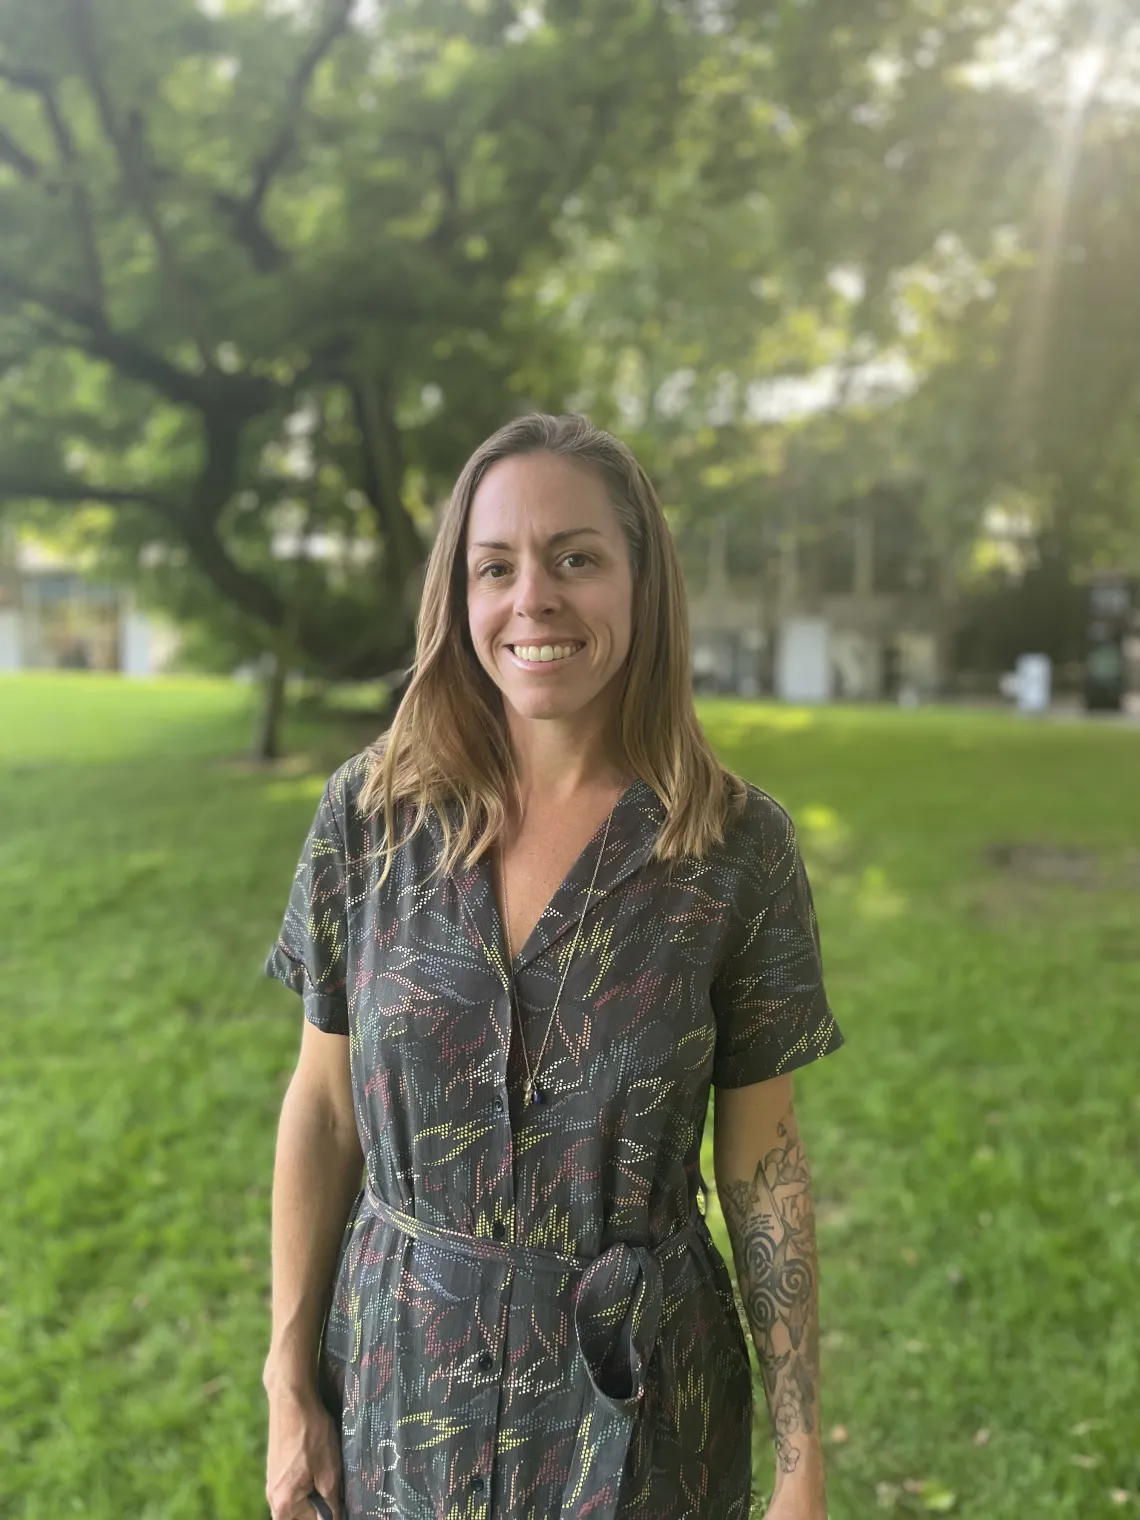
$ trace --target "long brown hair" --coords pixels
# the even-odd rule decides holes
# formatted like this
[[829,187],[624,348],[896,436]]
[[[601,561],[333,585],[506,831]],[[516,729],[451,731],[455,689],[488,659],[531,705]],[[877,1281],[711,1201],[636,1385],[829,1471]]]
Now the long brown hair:
[[[626,539],[633,571],[632,631],[619,706],[620,739],[628,769],[651,787],[667,811],[653,854],[659,861],[702,855],[723,839],[727,817],[744,801],[746,783],[718,762],[697,720],[692,702],[687,604],[677,553],[653,485],[627,446],[582,417],[532,414],[506,424],[474,452],[457,480],[429,558],[417,626],[417,646],[412,678],[389,730],[374,745],[361,800],[366,812],[383,808],[387,839],[382,881],[401,842],[395,831],[396,803],[410,800],[417,806],[410,833],[418,829],[433,809],[445,835],[440,871],[471,867],[504,833],[508,799],[520,794],[500,693],[478,661],[469,633],[466,603],[466,527],[473,496],[490,466],[508,457],[543,451],[572,460],[601,477]],[[448,815],[453,807],[459,811],[456,828]]]

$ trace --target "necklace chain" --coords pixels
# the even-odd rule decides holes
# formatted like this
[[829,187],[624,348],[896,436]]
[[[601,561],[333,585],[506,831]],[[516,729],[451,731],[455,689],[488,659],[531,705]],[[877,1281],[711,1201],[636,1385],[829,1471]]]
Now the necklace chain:
[[564,966],[558,989],[542,1043],[532,1068],[527,1049],[522,1019],[515,988],[513,968],[514,955],[510,933],[505,860],[500,847],[499,854],[504,910],[503,924],[508,952],[508,990],[512,1011],[517,1022],[520,1043],[527,1075],[524,1090],[524,1102],[540,1104],[546,1101],[537,1079],[553,1029],[569,969],[576,952],[586,912],[590,903],[607,840],[611,821],[617,804],[616,800],[607,818],[601,844],[598,851],[591,880],[579,918],[573,944]]

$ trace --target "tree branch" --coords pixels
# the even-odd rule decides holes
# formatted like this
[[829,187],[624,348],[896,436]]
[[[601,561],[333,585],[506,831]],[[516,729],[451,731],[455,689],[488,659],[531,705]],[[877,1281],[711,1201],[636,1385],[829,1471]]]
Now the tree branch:
[[[0,503],[9,500],[45,500],[67,505],[98,501],[112,506],[140,506],[153,511],[177,533],[197,568],[225,599],[270,629],[281,630],[286,617],[286,604],[274,588],[264,579],[233,561],[217,530],[217,518],[224,501],[210,501],[210,509],[195,517],[178,499],[153,491],[102,485],[68,476],[38,476],[17,470],[0,472]],[[330,632],[302,617],[294,632],[296,648],[341,679],[369,679],[409,659],[410,644],[372,628],[358,645],[346,647],[335,631]],[[204,507],[210,491],[226,488],[224,478],[231,455],[228,444],[208,456],[194,493]],[[224,500],[232,493],[232,479]]]
[[[232,559],[217,531],[215,522],[188,517],[183,524],[182,537],[193,561],[222,596],[248,615],[272,629],[279,630],[285,619],[285,604],[274,588],[265,580],[244,568]],[[298,642],[304,647],[303,640],[298,635]]]
[[53,90],[47,87],[40,92],[43,109],[48,122],[71,194],[73,215],[78,235],[89,296],[101,307],[104,300],[104,280],[91,203],[86,188],[79,177],[79,165],[73,139]]
[[142,505],[153,509],[168,517],[177,512],[177,502],[152,491],[102,485],[68,476],[50,478],[15,472],[0,471],[0,500],[42,500],[63,503],[100,502],[110,505]]
[[202,408],[209,399],[205,378],[175,366],[128,334],[119,333],[109,327],[101,309],[66,292],[34,286],[11,271],[0,270],[0,295],[7,294],[42,309],[76,329],[71,335],[52,328],[41,335],[60,345],[78,348],[109,363],[126,377],[149,384],[173,402]]
[[39,93],[43,88],[52,86],[50,79],[38,70],[20,68],[0,61],[0,79],[18,88]]
[[240,463],[241,421],[222,409],[205,417],[204,459],[191,493],[187,508],[180,516],[179,529],[190,556],[216,589],[244,612],[273,629],[281,630],[287,614],[286,603],[270,583],[238,564],[228,552],[218,530],[218,520],[236,490]]
[[302,56],[287,91],[284,119],[276,139],[255,166],[253,186],[246,203],[251,213],[257,215],[273,178],[283,165],[296,141],[296,129],[304,106],[306,93],[317,68],[334,43],[348,27],[355,0],[332,0],[325,24]]
[[202,374],[180,368],[131,334],[115,330],[108,323],[102,309],[88,301],[52,288],[35,286],[13,271],[0,268],[0,294],[41,308],[73,330],[64,332],[46,323],[38,324],[41,339],[59,346],[77,348],[111,365],[124,377],[149,385],[172,402],[211,414],[224,409],[236,424],[268,409],[280,399],[280,388],[269,378],[244,373],[228,374],[215,369]]
[[215,525],[236,490],[240,460],[242,419],[234,417],[228,409],[219,409],[205,418],[205,455],[202,468],[191,494],[190,516],[196,521]]
[[[42,500],[68,504],[100,502],[113,506],[141,506],[152,510],[177,532],[197,565],[221,594],[248,614],[274,628],[279,628],[286,612],[281,598],[267,582],[237,564],[229,555],[216,531],[216,520],[225,500],[199,517],[188,511],[180,501],[156,492],[100,484],[67,476],[41,477],[17,471],[0,473],[0,500]],[[227,462],[208,453],[207,461],[194,493],[196,497],[221,485]]]
[[158,211],[146,146],[144,121],[140,112],[132,111],[125,126],[118,120],[101,66],[90,0],[70,0],[80,62],[93,97],[104,132],[115,152],[126,188],[139,211],[155,245],[161,272],[172,300],[178,305],[204,365],[209,370],[214,366],[189,286],[182,272]]
[[443,198],[443,207],[438,224],[431,232],[428,239],[429,246],[441,257],[445,257],[458,241],[461,216],[460,205],[459,175],[455,164],[449,154],[445,140],[441,135],[439,139],[433,140],[431,144],[437,155],[439,182]]
[[64,177],[70,189],[73,209],[87,281],[88,293],[93,301],[101,305],[104,298],[104,285],[90,200],[78,173],[78,157],[70,130],[57,101],[54,80],[37,71],[16,69],[0,64],[0,77],[16,87],[38,95],[58,154]]
[[262,207],[273,179],[285,164],[296,143],[297,128],[304,109],[306,95],[316,70],[335,42],[348,28],[355,0],[331,0],[324,25],[312,40],[300,59],[287,88],[283,117],[277,135],[253,166],[253,182],[248,194],[241,200],[221,193],[215,196],[215,202],[229,217],[236,237],[249,253],[259,272],[270,272],[286,262],[286,255],[261,222]]
[[36,159],[19,145],[9,133],[0,127],[0,162],[5,162],[25,179],[32,182],[40,181],[42,177],[42,167]]
[[392,570],[388,578],[394,592],[401,595],[423,561],[424,553],[415,526],[402,501],[401,486],[403,471],[399,451],[399,435],[392,423],[390,406],[380,384],[371,376],[352,382],[349,388],[362,441],[363,485],[386,544],[386,558]]

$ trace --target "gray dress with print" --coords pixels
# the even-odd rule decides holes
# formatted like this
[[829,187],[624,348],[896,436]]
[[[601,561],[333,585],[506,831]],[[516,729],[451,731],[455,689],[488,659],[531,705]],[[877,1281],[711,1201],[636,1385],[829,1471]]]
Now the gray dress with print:
[[[648,784],[637,779],[618,800],[542,1069],[543,1104],[523,1103],[525,1070],[506,990],[506,952],[488,861],[433,879],[443,834],[435,816],[401,845],[383,887],[377,885],[383,820],[364,816],[357,804],[368,761],[357,755],[328,781],[300,861],[281,932],[266,969],[301,995],[308,1021],[349,1041],[355,1115],[367,1170],[341,1245],[321,1353],[321,1391],[341,1430],[347,1520],[389,1515],[424,1520],[745,1520],[749,1513],[752,1388],[746,1347],[726,1268],[703,1223],[699,1159],[710,1086],[740,1087],[795,1069],[843,1044],[825,995],[812,896],[788,815],[757,787],[708,858],[663,864],[650,859],[665,809]],[[553,896],[512,966],[529,1051],[540,1045],[602,841],[600,828]]]

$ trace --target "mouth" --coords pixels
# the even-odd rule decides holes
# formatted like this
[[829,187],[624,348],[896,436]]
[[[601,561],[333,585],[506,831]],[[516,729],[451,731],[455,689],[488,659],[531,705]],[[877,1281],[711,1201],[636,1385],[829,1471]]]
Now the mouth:
[[586,645],[581,641],[565,641],[557,643],[505,645],[515,662],[520,668],[530,670],[543,670],[565,665],[585,649]]

